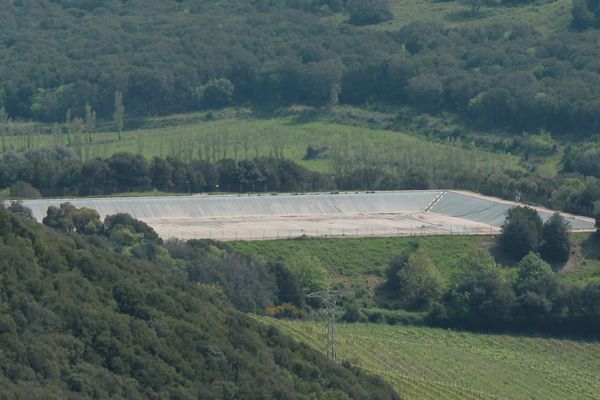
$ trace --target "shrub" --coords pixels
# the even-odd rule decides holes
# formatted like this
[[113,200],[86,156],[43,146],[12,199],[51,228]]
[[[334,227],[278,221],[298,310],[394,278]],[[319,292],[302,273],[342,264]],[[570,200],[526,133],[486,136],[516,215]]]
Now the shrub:
[[12,185],[10,187],[10,196],[14,198],[27,198],[31,199],[38,198],[42,197],[39,191],[29,183],[21,181],[17,181]]

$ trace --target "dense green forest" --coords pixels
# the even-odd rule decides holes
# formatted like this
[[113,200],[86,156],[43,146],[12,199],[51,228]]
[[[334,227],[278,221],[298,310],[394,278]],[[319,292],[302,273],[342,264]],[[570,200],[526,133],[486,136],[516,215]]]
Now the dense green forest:
[[[424,114],[448,110],[478,126],[520,132],[549,131],[556,134],[582,137],[598,132],[600,121],[598,49],[599,31],[576,29],[598,26],[598,7],[595,1],[575,1],[572,24],[552,33],[538,33],[533,26],[510,24],[466,25],[450,28],[442,24],[418,22],[382,31],[370,25],[393,18],[390,1],[374,0],[367,2],[335,0],[225,1],[93,0],[78,2],[67,0],[11,0],[0,12],[0,100],[10,117],[46,121],[64,121],[67,115],[84,118],[88,102],[100,118],[112,119],[115,109],[115,92],[121,92],[128,115],[139,116],[179,112],[235,104],[265,105],[271,107],[297,103],[320,106],[341,102],[359,105],[376,102],[411,105]],[[482,2],[472,2],[475,14]]]
[[[316,352],[282,335],[279,331],[256,322],[235,309],[227,298],[232,291],[219,285],[220,281],[208,273],[234,273],[245,277],[261,276],[255,271],[260,269],[272,279],[263,281],[261,294],[252,296],[270,305],[277,301],[276,282],[287,282],[262,266],[255,266],[243,257],[226,256],[215,244],[189,244],[191,250],[167,250],[149,226],[121,214],[100,221],[94,211],[62,207],[51,212],[46,222],[57,229],[47,228],[31,220],[24,209],[13,205],[10,211],[0,207],[0,396],[4,399],[159,398],[182,399],[350,399],[393,399],[398,397],[386,384],[347,365],[335,365]],[[194,254],[194,265],[204,265],[202,278],[193,274],[193,267],[181,262],[186,254]]]

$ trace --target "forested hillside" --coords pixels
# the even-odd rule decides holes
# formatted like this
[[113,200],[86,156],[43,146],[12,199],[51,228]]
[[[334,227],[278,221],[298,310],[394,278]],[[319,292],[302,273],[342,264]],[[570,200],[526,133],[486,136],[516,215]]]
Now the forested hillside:
[[[76,210],[62,208],[45,221],[58,229],[51,229],[31,221],[24,209],[15,214],[0,207],[0,397],[4,399],[71,399],[94,398],[159,399],[312,399],[316,398],[347,399],[392,399],[397,397],[387,385],[347,366],[335,365],[316,352],[257,322],[235,310],[218,285],[195,283],[207,281],[193,275],[173,259],[147,227],[123,215],[107,219],[104,226],[87,210],[74,214],[75,228],[68,213]],[[195,265],[203,265],[203,276],[209,280],[210,263],[220,267],[220,273],[236,267],[238,276],[252,276],[249,264],[222,257],[220,263],[205,250],[193,252]],[[59,232],[80,230],[81,234]],[[109,239],[102,233],[111,232]]]
[[[128,115],[139,116],[179,112],[237,104],[277,106],[297,103],[320,106],[338,102],[362,105],[375,102],[412,105],[422,113],[453,112],[481,127],[533,132],[544,130],[563,135],[588,136],[600,130],[600,79],[597,14],[596,2],[576,1],[572,20],[554,32],[541,34],[534,26],[508,23],[468,24],[479,17],[480,7],[513,7],[515,15],[519,14],[519,1],[496,5],[475,1],[456,5],[473,11],[464,24],[420,23],[418,14],[411,24],[376,29],[377,23],[394,18],[392,2],[377,0],[366,2],[335,0],[256,1],[158,0],[87,0],[12,0],[0,10],[0,100],[10,117],[46,121],[64,121],[70,108],[72,117],[84,117],[87,102],[100,118],[112,119],[116,91],[122,92]],[[574,29],[593,27],[585,32]]]

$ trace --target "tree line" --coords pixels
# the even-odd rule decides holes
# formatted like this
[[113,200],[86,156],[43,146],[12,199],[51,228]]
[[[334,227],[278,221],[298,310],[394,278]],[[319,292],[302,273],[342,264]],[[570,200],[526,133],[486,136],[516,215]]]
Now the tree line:
[[[562,334],[596,338],[600,323],[600,283],[591,280],[585,285],[566,284],[552,268],[549,262],[563,264],[569,259],[571,246],[567,222],[556,214],[543,224],[536,211],[526,207],[517,207],[508,212],[502,235],[498,239],[498,246],[506,257],[518,261],[515,274],[507,274],[488,251],[480,249],[468,251],[459,262],[461,269],[455,283],[446,282],[427,253],[417,242],[392,260],[386,272],[386,280],[380,289],[388,306],[426,312],[426,322],[438,326],[498,332],[505,331],[551,334]],[[359,311],[345,316],[358,320],[365,317]],[[599,230],[590,240],[600,243],[600,223]]]
[[[328,173],[311,171],[279,154],[275,157],[262,157],[237,160],[225,159],[214,162],[203,160],[183,161],[174,157],[146,159],[142,156],[128,153],[117,153],[106,159],[99,158],[82,161],[72,150],[59,147],[48,149],[30,150],[20,153],[6,152],[0,161],[0,188],[6,188],[4,195],[16,198],[111,195],[115,193],[157,191],[181,193],[220,192],[296,192],[350,190],[386,190],[443,189],[465,189],[513,200],[518,193],[522,200],[577,214],[591,216],[600,215],[600,178],[582,175],[576,171],[568,172],[552,178],[521,170],[512,170],[483,173],[476,168],[433,175],[422,167],[412,166],[400,173],[394,173],[383,165],[363,163],[349,164],[336,163],[336,168]],[[569,154],[565,168],[576,168],[574,163],[584,163],[585,158],[579,156],[575,162]],[[309,147],[306,155],[311,155],[314,150]]]

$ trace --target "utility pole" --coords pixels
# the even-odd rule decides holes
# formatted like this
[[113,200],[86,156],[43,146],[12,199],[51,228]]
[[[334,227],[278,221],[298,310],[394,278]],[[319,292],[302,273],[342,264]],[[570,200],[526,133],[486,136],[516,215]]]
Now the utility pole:
[[335,340],[336,332],[335,328],[336,314],[335,312],[336,308],[336,302],[341,293],[338,289],[335,291],[324,291],[314,292],[307,295],[308,298],[322,298],[324,305],[324,309],[326,328],[326,336],[324,350],[324,355],[334,361],[337,359]]

